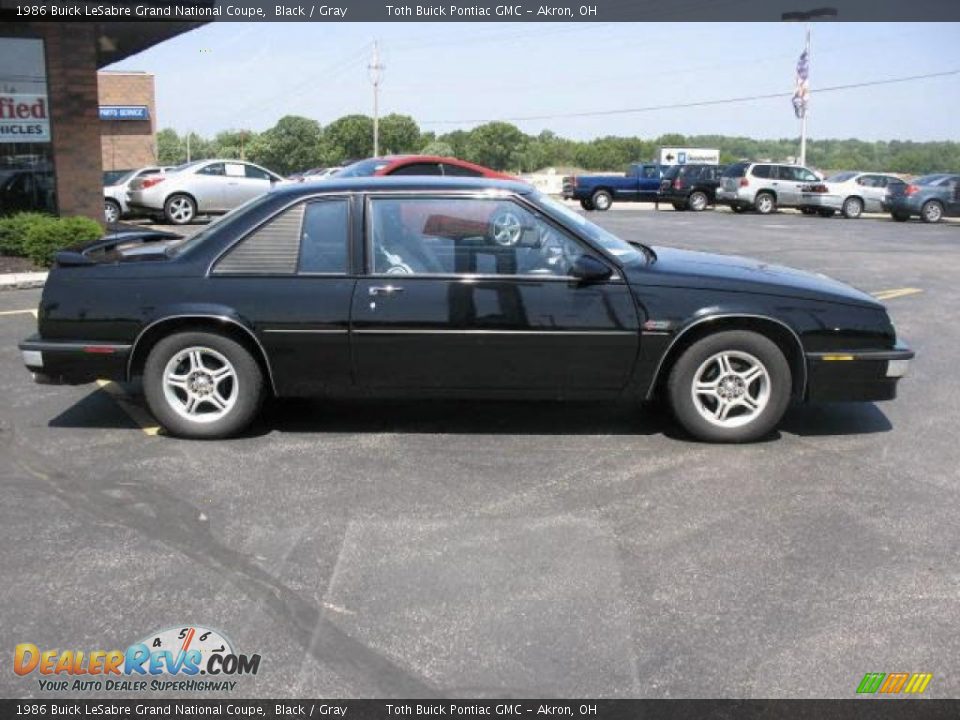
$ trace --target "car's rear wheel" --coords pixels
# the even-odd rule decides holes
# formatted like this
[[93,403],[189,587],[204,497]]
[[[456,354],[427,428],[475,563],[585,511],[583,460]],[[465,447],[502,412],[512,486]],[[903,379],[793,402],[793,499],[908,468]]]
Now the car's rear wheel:
[[591,196],[591,202],[596,210],[601,211],[608,211],[612,204],[612,196],[607,190],[598,190]]
[[119,204],[117,201],[110,199],[105,199],[104,204],[104,211],[105,221],[108,225],[113,224],[119,221],[121,214],[121,209]]
[[164,215],[167,221],[177,225],[181,225],[189,223],[196,217],[197,209],[195,201],[189,196],[184,194],[175,194],[168,198],[164,205]]
[[921,219],[927,223],[937,223],[941,221],[943,217],[943,207],[940,202],[933,200],[928,200],[921,208]]
[[150,352],[145,365],[143,379],[144,393],[151,411],[164,428],[173,435],[197,439],[214,439],[234,435],[248,425],[259,410],[264,390],[263,374],[257,362],[248,350],[234,340],[222,335],[203,332],[185,332],[172,335],[159,341]]
[[850,197],[844,201],[842,208],[842,213],[845,218],[852,219],[856,219],[860,217],[863,211],[864,206],[863,202],[860,198]]
[[706,194],[700,191],[695,191],[689,196],[688,205],[691,210],[698,212],[705,210],[709,203],[709,199]]
[[756,195],[754,202],[754,206],[757,212],[763,215],[773,213],[776,209],[776,201],[773,195],[768,192],[761,192]]
[[581,208],[587,211],[592,211],[595,209],[591,201],[586,199],[580,200]]
[[713,442],[749,442],[769,434],[781,419],[790,402],[792,379],[789,365],[783,353],[773,341],[757,333],[737,330],[720,332],[701,339],[688,348],[672,367],[667,384],[668,401],[675,416],[682,426],[697,439]]

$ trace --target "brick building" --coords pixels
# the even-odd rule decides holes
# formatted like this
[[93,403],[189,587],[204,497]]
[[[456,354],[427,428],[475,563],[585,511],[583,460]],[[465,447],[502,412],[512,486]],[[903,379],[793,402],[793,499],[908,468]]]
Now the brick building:
[[154,90],[154,75],[141,72],[122,72],[100,71],[98,75],[98,85],[102,164],[104,170],[132,169],[154,164],[156,160],[156,144],[155,140],[156,120]]
[[[116,158],[108,147],[101,147],[102,132],[114,133],[117,151],[129,152],[131,163],[138,152],[148,153],[152,163],[153,106],[151,77],[150,101],[141,103],[149,108],[150,148],[145,147],[142,130],[147,126],[141,121],[101,121],[98,70],[204,23],[179,22],[110,22],[106,23],[28,22],[7,21],[13,14],[14,0],[0,0],[0,123],[0,214],[33,209],[68,215],[83,215],[103,221],[102,170]],[[120,104],[129,105],[146,96],[143,86],[134,82],[130,97],[124,97]]]

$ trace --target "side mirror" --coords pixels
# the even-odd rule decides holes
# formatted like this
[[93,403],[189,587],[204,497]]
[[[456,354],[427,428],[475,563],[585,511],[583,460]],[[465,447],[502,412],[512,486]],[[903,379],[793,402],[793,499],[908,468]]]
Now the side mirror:
[[590,255],[581,255],[574,262],[570,270],[570,275],[581,280],[583,282],[600,282],[609,279],[613,273],[610,267],[596,258]]

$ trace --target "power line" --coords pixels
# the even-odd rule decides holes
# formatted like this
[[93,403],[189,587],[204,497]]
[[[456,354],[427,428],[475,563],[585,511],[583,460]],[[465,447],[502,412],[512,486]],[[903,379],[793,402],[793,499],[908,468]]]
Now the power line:
[[[444,125],[477,124],[495,121],[519,122],[524,121],[607,116],[650,112],[664,110],[723,105],[771,99],[793,97],[793,91],[709,100],[641,107],[592,111],[479,119],[451,120],[431,120],[421,121],[421,125]],[[935,78],[960,74],[960,68],[932,73],[823,87],[810,92],[816,94]]]

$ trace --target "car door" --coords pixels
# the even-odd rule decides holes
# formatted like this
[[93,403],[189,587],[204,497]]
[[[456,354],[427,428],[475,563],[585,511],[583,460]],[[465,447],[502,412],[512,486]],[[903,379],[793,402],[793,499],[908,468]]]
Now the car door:
[[381,390],[527,394],[553,396],[619,390],[626,384],[638,351],[639,323],[631,293],[619,275],[600,283],[583,283],[569,276],[570,264],[581,254],[601,255],[517,198],[419,193],[406,196],[371,194],[367,201],[366,234],[368,276],[358,280],[351,309],[351,343],[357,382],[363,387]]
[[208,279],[207,303],[235,308],[241,317],[251,322],[266,352],[278,392],[287,396],[338,394],[353,384],[348,331],[349,309],[355,281],[350,250],[353,212],[351,197],[342,195],[329,195],[307,199],[282,210],[255,228],[225,252],[212,266]]
[[861,176],[855,181],[858,187],[858,190],[864,202],[864,211],[873,213],[882,211],[881,204],[886,192],[887,177],[883,176],[870,174]]
[[652,200],[656,198],[659,193],[662,173],[659,166],[655,165],[645,165],[641,168],[638,187],[639,198],[643,200]]
[[183,177],[176,176],[179,186],[178,188],[190,193],[197,202],[198,213],[213,212],[219,212],[225,210],[225,170],[223,162],[214,162],[198,168],[194,173]]
[[778,205],[782,207],[791,207],[799,204],[800,198],[800,188],[799,177],[797,173],[797,168],[787,165],[776,165],[772,167],[772,185],[776,192]]
[[270,190],[272,177],[266,170],[247,163],[234,163],[226,162],[225,167],[225,175],[224,210],[230,210]]
[[960,176],[952,176],[947,180],[948,192],[946,198],[946,214],[953,216],[960,216]]

